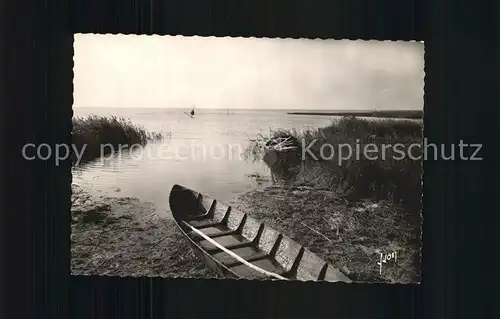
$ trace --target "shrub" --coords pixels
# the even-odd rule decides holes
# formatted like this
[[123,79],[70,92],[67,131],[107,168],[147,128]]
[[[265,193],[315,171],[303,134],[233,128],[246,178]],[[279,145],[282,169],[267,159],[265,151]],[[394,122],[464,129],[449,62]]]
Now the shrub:
[[[150,133],[141,126],[135,125],[131,123],[130,119],[120,118],[115,116],[105,117],[92,115],[85,118],[81,117],[73,118],[73,143],[80,153],[85,144],[86,147],[82,157],[82,162],[87,162],[107,154],[101,154],[101,145],[109,144],[113,146],[113,150],[118,150],[121,145],[135,145],[133,144],[145,145],[150,140],[162,139],[163,133]],[[76,161],[76,154],[73,153],[72,159],[74,164]],[[104,151],[110,152],[109,148],[104,148]]]

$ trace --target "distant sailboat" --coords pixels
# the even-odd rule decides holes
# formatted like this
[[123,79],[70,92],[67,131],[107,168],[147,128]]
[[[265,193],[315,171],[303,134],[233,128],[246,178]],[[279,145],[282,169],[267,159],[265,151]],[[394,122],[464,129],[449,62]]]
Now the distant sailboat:
[[189,113],[187,112],[185,112],[185,114],[191,117],[192,118],[193,118],[195,114],[194,107],[194,105],[192,109]]

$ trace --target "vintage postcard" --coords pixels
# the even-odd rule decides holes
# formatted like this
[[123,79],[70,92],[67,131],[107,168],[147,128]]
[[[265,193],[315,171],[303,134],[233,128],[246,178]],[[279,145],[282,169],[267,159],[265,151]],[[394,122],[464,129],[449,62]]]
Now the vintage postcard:
[[72,154],[73,169],[71,236],[71,273],[77,275],[144,276],[163,277],[389,283],[419,283],[421,279],[422,167],[427,145],[423,137],[424,46],[422,42],[162,36],[76,34],[74,40],[74,109],[72,150],[58,149],[58,155]]

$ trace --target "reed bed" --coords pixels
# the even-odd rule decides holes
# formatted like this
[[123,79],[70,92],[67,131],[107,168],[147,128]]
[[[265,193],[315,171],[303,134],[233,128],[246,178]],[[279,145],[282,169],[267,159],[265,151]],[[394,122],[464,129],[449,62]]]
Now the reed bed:
[[[350,200],[369,198],[391,201],[395,204],[401,204],[408,210],[420,213],[422,169],[422,160],[416,158],[422,155],[423,133],[422,122],[407,120],[387,120],[371,121],[350,117],[344,117],[328,126],[314,130],[307,130],[300,132],[296,130],[272,130],[267,134],[259,134],[245,151],[246,157],[257,161],[264,157],[264,141],[279,137],[290,136],[299,143],[293,154],[288,154],[285,160],[275,161],[270,166],[275,179],[291,180],[290,175],[294,180],[313,181],[321,187],[327,187],[340,192]],[[364,152],[365,148],[378,150],[376,152]],[[349,148],[353,153],[347,158]],[[344,150],[341,158],[340,150]]]
[[[253,160],[264,160],[271,170],[275,184],[264,190],[252,191],[240,197],[240,207],[253,216],[271,225],[343,270],[353,281],[401,283],[419,282],[420,278],[421,210],[422,160],[401,155],[390,148],[386,148],[384,157],[379,154],[384,145],[400,145],[399,150],[407,153],[413,144],[412,157],[422,156],[423,135],[421,122],[408,120],[383,120],[371,121],[350,117],[345,117],[325,127],[313,130],[271,130],[266,134],[259,134],[245,151],[246,157]],[[269,161],[264,146],[267,140],[289,136],[298,147]],[[335,147],[333,154],[328,154],[329,147],[322,147],[326,145],[350,145],[354,154],[339,163],[339,153]],[[394,251],[398,254],[397,263],[393,265],[384,265],[382,275],[377,264],[380,253],[388,254]],[[357,155],[368,143],[379,149],[378,158],[374,159],[376,153],[371,153],[369,159],[362,154]]]
[[[149,132],[142,126],[133,124],[129,119],[114,116],[106,117],[92,115],[87,117],[77,117],[73,118],[73,144],[79,152],[85,147],[81,163],[87,162],[108,154],[112,151],[117,151],[122,147],[136,144],[144,146],[150,141],[162,139],[165,135],[163,132]],[[101,146],[107,144],[112,145],[112,150],[109,147],[103,148],[104,154],[101,154]],[[72,159],[74,164],[76,161],[76,155],[73,153]]]

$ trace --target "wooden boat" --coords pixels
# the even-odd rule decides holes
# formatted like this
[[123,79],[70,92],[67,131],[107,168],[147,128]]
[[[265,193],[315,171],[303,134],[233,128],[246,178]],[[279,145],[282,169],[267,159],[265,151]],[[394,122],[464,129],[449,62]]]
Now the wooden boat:
[[268,279],[339,282],[352,282],[344,274],[304,247],[246,214],[234,209],[227,205],[179,185],[174,185],[171,191],[169,200],[172,213],[178,227],[208,267],[223,277],[250,279]]

